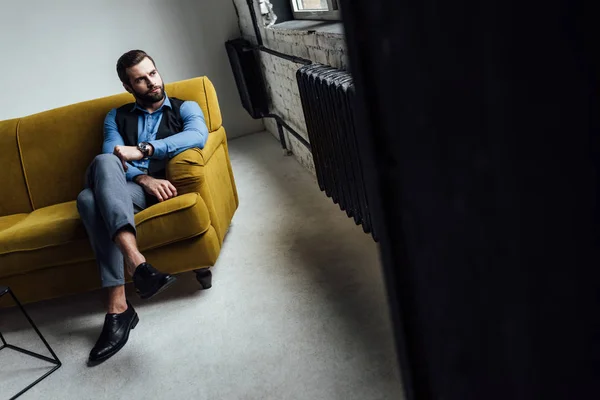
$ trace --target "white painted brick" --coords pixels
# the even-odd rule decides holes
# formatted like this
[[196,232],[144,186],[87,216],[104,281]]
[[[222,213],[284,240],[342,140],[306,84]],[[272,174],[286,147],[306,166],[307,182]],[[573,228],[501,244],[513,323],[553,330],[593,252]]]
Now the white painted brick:
[[266,35],[265,39],[269,41],[274,41],[275,39],[275,33],[273,29],[271,28],[267,28],[266,30],[265,28],[266,34]]
[[283,31],[276,29],[274,29],[274,33],[276,40],[283,42],[287,42],[286,41],[285,37],[288,36]]
[[291,43],[287,42],[281,42],[280,48],[280,52],[281,52],[288,55],[292,53],[292,47]]
[[278,50],[285,46],[286,43],[288,43],[285,39],[285,38],[281,36],[276,34],[275,37],[275,39],[277,43],[276,45]]
[[345,49],[344,42],[343,38],[338,35],[332,34],[325,34],[319,37],[319,45],[322,41],[324,43],[323,47],[332,50],[336,51],[340,51]]
[[273,56],[270,55],[270,54],[260,51],[258,51],[258,54],[260,54],[260,58],[262,62],[263,60],[263,64],[266,64],[265,61],[268,60],[267,62],[275,62],[275,60],[273,60]]
[[315,62],[327,65],[328,63],[327,55],[327,51],[322,49],[316,48],[310,48],[309,51],[310,59]]
[[343,38],[336,38],[335,40],[334,38],[334,43],[333,50],[336,52],[344,53],[347,49],[345,41]]
[[303,115],[301,100],[299,95],[297,96],[295,96],[292,101],[293,101],[293,107],[294,107],[302,112],[299,112]]
[[301,44],[294,44],[292,47],[292,52],[295,56],[303,58],[307,58],[309,57],[308,48],[304,43],[299,43]]
[[325,36],[321,34],[317,34],[317,44],[315,47],[322,49],[333,49],[333,45],[328,37]]
[[304,43],[306,46],[317,47],[317,37],[316,33],[308,33],[308,32],[303,35],[303,39]]
[[296,138],[290,135],[286,139],[289,146],[294,154],[299,163],[309,170],[316,177],[312,155]]
[[286,79],[292,81],[296,80],[295,79],[295,75],[298,68],[296,64],[290,62],[288,67],[286,71]]
[[338,53],[339,63],[341,69],[347,69],[347,55],[344,53]]
[[282,42],[293,44],[295,41],[295,35],[291,34],[286,32],[286,33],[280,35],[279,37]]
[[327,64],[333,67],[342,69],[341,68],[342,61],[341,59],[340,54],[333,51],[329,51],[327,55],[328,57],[328,62]]

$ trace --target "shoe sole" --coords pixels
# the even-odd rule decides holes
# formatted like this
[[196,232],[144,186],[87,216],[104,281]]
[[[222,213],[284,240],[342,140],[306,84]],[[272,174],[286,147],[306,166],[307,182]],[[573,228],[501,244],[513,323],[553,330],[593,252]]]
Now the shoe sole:
[[139,317],[137,313],[136,313],[133,318],[127,333],[124,341],[110,353],[102,357],[95,360],[88,360],[88,366],[95,366],[107,360],[113,356],[121,350],[125,345],[128,341],[129,335],[131,330],[135,328],[139,322]]
[[150,295],[143,296],[138,293],[141,299],[145,300],[150,299],[162,292],[173,284],[177,279],[176,277],[172,276],[170,276],[167,280],[165,284],[158,288],[158,290]]

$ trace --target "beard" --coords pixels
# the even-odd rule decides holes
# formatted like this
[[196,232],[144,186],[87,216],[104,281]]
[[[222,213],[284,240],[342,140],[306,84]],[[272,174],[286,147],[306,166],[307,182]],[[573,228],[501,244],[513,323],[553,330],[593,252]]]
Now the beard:
[[155,87],[143,93],[138,92],[134,90],[134,96],[140,104],[153,104],[160,101],[164,99],[165,96],[164,85],[161,85],[159,91],[154,93],[150,92],[157,87]]

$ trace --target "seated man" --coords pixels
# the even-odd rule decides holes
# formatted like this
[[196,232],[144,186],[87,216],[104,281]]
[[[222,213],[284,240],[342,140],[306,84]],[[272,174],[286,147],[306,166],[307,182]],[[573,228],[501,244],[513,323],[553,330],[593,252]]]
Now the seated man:
[[99,266],[102,286],[108,290],[107,312],[102,332],[89,357],[90,365],[102,362],[117,353],[127,342],[130,330],[134,328],[140,319],[131,304],[126,300],[124,286],[124,268],[131,275],[137,292],[142,299],[147,299],[162,291],[175,281],[175,277],[158,271],[148,263],[137,247],[134,214],[157,202],[161,202],[177,196],[177,189],[165,177],[166,161],[183,151],[193,147],[203,148],[209,135],[201,109],[196,102],[184,101],[166,96],[162,79],[151,57],[141,50],[132,50],[122,55],[117,62],[117,73],[126,90],[135,97],[136,102],[112,110],[107,114],[104,124],[104,141],[101,154],[94,159],[86,174],[86,187],[77,197],[77,206],[88,235]]

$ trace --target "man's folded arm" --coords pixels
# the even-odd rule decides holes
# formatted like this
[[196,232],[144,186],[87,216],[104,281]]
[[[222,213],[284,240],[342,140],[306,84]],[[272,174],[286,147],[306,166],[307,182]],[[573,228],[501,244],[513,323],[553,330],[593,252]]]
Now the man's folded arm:
[[181,105],[180,112],[184,124],[183,131],[164,139],[156,140],[148,142],[153,146],[154,150],[151,158],[160,159],[171,158],[188,149],[196,147],[202,149],[204,146],[208,137],[208,130],[202,110],[196,102],[192,101],[186,101]]

